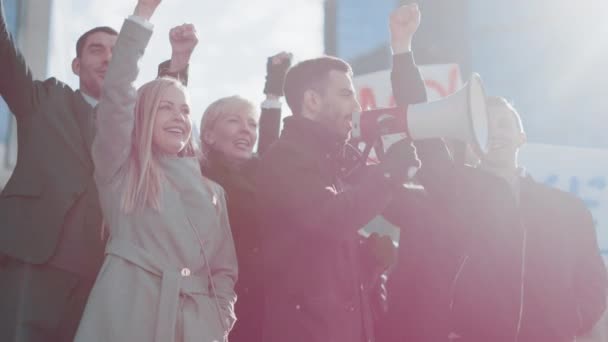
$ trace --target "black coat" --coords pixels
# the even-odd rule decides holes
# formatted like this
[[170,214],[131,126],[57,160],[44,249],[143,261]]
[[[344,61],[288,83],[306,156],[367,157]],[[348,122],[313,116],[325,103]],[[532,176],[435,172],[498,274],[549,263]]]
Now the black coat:
[[524,230],[513,228],[516,208],[503,203],[505,196],[510,195],[510,189],[504,184],[495,182],[492,175],[467,167],[458,167],[446,162],[439,167],[426,157],[440,147],[440,142],[425,141],[416,145],[423,165],[418,174],[425,187],[425,196],[419,196],[417,213],[401,224],[401,236],[397,263],[390,273],[387,286],[389,303],[387,316],[380,324],[382,342],[419,341],[447,341],[449,333],[455,331],[469,339],[462,341],[513,341],[519,309],[521,250]]
[[[257,179],[258,192],[257,202],[264,241],[265,277],[267,284],[267,309],[265,341],[372,341],[374,337],[370,302],[378,303],[377,265],[369,261],[369,254],[356,231],[380,213],[394,223],[402,223],[415,212],[420,204],[420,194],[401,191],[388,185],[373,167],[364,167],[350,173],[348,181],[344,177],[343,168],[350,170],[353,155],[352,148],[343,148],[343,142],[336,140],[321,127],[305,119],[289,118],[280,139],[263,160]],[[395,96],[400,105],[421,102],[425,97],[425,88],[411,53],[394,55],[392,77]],[[375,315],[381,322],[386,317]]]
[[226,157],[216,151],[211,151],[202,162],[201,168],[204,175],[222,186],[225,192],[230,224],[236,251],[239,269],[238,279],[235,288],[238,300],[235,306],[237,321],[230,333],[230,342],[262,342],[262,324],[264,315],[264,286],[263,278],[260,274],[262,267],[260,234],[256,216],[255,204],[255,176],[259,161],[258,155],[262,155],[278,138],[281,114],[281,110],[277,108],[263,108],[260,117],[259,139],[257,153],[253,158],[238,167],[228,164]]
[[369,297],[374,281],[362,270],[360,240],[357,231],[387,207],[394,187],[383,176],[379,169],[371,169],[353,186],[346,190],[341,174],[343,143],[319,124],[301,117],[290,117],[285,120],[285,126],[281,137],[263,156],[257,173],[256,202],[263,241],[264,277],[267,294],[264,328],[264,341],[322,342],[363,341],[373,340],[373,328]]
[[515,341],[521,307],[522,285],[522,269],[525,244],[524,228],[520,223],[519,211],[511,189],[507,182],[485,171],[465,166],[452,168],[453,174],[443,176],[450,177],[459,184],[444,190],[451,193],[444,198],[450,202],[440,204],[455,221],[445,228],[458,231],[459,239],[454,241],[456,247],[461,251],[462,263],[451,284],[451,308],[452,325],[450,330],[461,336],[463,341]]
[[[401,231],[396,265],[391,268],[386,285],[388,306],[385,314],[381,316],[377,323],[377,334],[379,342],[427,341],[431,342],[446,341],[449,329],[450,284],[457,271],[462,253],[462,248],[457,245],[458,232],[449,228],[452,221],[448,214],[438,208],[433,196],[429,196],[426,190],[407,189],[399,192],[384,215],[391,223],[399,227]],[[426,101],[425,87],[411,54],[403,54],[394,56],[391,77],[392,86],[397,104],[401,106]],[[433,150],[436,146],[433,142],[423,141],[415,141],[416,147],[423,156],[427,149]]]
[[254,182],[254,177],[258,162],[258,157],[252,158],[238,169],[228,166],[222,156],[213,153],[208,156],[202,168],[203,174],[224,187],[229,219],[237,256],[239,271],[238,280],[234,288],[238,298],[234,309],[238,320],[230,333],[230,341],[237,342],[241,341],[254,342],[262,341],[261,326],[263,320],[264,292],[263,279],[260,273],[262,267],[260,234],[256,220]]
[[523,342],[544,341],[573,341],[575,336],[580,336],[591,330],[602,314],[606,306],[607,274],[597,244],[595,228],[589,211],[581,200],[569,193],[564,192],[534,181],[531,177],[521,178],[521,217],[527,233],[524,291],[524,306],[519,341]]
[[446,227],[455,232],[451,251],[460,255],[462,262],[451,284],[451,325],[448,331],[457,333],[463,341],[519,341],[573,341],[574,337],[589,331],[605,310],[606,284],[606,271],[599,253],[591,215],[582,202],[572,195],[535,182],[529,177],[519,178],[520,190],[519,201],[509,184],[503,179],[482,169],[451,165],[433,155],[423,150],[423,170],[421,174],[427,189],[434,197],[436,204],[453,221]]
[[[398,196],[416,196],[415,201],[407,199],[408,205],[401,205],[401,218],[389,220],[400,227],[400,238],[396,264],[390,269],[386,285],[388,306],[386,312],[377,322],[377,336],[379,342],[402,342],[406,341],[427,342],[447,341],[450,325],[449,305],[451,298],[450,285],[458,269],[462,255],[462,250],[457,244],[460,238],[457,231],[450,229],[451,221],[446,213],[439,211],[431,196],[424,190],[410,190]],[[412,202],[417,203],[413,208]],[[398,201],[404,203],[402,198]]]

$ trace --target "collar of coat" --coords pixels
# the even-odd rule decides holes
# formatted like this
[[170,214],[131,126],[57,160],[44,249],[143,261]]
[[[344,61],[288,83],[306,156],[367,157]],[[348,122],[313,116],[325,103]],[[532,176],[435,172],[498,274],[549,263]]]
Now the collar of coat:
[[328,154],[334,157],[341,155],[346,144],[345,140],[339,137],[321,124],[312,120],[298,116],[291,116],[284,119],[284,126],[281,137],[304,148],[309,149],[319,154]]
[[253,178],[258,161],[258,157],[254,155],[251,159],[237,166],[229,163],[227,157],[220,151],[210,150],[201,161],[201,170],[204,175],[213,181],[221,185],[226,191],[230,191],[234,187],[241,190],[252,190]]

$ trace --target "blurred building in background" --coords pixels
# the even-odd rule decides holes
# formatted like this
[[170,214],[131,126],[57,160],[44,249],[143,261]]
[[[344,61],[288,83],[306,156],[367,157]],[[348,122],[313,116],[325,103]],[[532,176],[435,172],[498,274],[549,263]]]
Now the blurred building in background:
[[[593,148],[608,148],[608,135],[604,133],[608,125],[608,74],[606,70],[608,58],[608,23],[601,17],[608,9],[608,2],[601,0],[580,0],[574,3],[566,0],[523,0],[501,1],[475,0],[417,0],[422,13],[422,22],[413,42],[417,64],[459,63],[465,82],[471,71],[480,73],[488,94],[503,96],[512,101],[521,114],[530,142]],[[356,0],[325,0],[325,52],[345,59],[352,63],[356,75],[387,69],[391,66],[387,16],[396,6],[414,1],[384,0],[378,1]]]
[[[50,15],[50,8],[53,1],[25,0],[3,0],[5,15],[8,27],[21,51],[25,56],[34,78],[44,78],[47,70]],[[0,188],[3,187],[11,173],[16,161],[17,146],[16,141],[16,127],[15,122],[5,102],[0,97]]]

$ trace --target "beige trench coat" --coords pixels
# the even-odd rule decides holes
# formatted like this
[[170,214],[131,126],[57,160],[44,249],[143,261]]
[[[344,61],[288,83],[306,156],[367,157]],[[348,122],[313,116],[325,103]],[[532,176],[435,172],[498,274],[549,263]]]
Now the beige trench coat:
[[141,58],[152,32],[131,20],[126,20],[114,49],[113,58],[106,76],[103,93],[97,111],[97,133],[93,144],[92,155],[95,166],[95,179],[98,187],[105,221],[110,230],[105,259],[87,303],[75,340],[85,342],[148,342],[195,341],[200,342],[223,341],[235,320],[233,309],[236,298],[233,288],[237,278],[237,261],[229,225],[223,191],[220,186],[202,177],[196,158],[162,157],[159,161],[163,174],[161,211],[148,208],[126,215],[121,209],[121,200],[125,185],[125,166],[129,157],[133,125],[136,90],[133,85],[138,73],[137,61]]

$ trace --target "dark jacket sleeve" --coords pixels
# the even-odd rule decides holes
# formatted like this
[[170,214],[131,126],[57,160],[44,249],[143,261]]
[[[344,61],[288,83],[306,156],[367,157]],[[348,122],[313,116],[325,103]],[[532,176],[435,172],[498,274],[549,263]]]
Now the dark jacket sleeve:
[[[419,70],[415,63],[412,52],[393,55],[393,65],[391,73],[391,84],[397,106],[406,107],[411,104],[422,103],[428,101],[425,86]],[[438,178],[446,178],[439,174],[447,168],[452,167],[451,158],[444,143],[439,139],[420,141],[415,143],[418,155],[422,163],[422,170],[418,173],[424,185],[428,184],[441,186],[433,181]],[[404,227],[421,204],[420,193],[403,190],[391,203],[383,215],[390,222],[400,227]]]
[[[457,187],[457,177],[454,178],[455,166],[445,143],[440,139],[428,139],[414,142],[417,152],[422,164],[421,170],[416,175],[430,194],[440,194],[440,197],[446,198],[446,190]],[[394,97],[397,105],[402,107],[427,101],[427,95],[423,80],[419,70],[414,61],[412,53],[393,55],[393,68],[391,74],[391,80]],[[388,209],[385,216],[393,221],[399,217],[399,212],[403,209],[403,204],[396,200]],[[457,195],[457,191],[451,193]]]
[[412,52],[393,55],[393,64],[391,74],[391,79],[393,94],[397,105],[405,107],[411,104],[415,104],[425,102],[427,101],[426,89],[421,75],[419,69],[415,63]]
[[31,114],[42,96],[46,93],[45,83],[35,81],[30,69],[27,65],[24,57],[18,49],[16,43],[9,33],[4,16],[4,9],[1,0],[0,3],[0,94],[7,103],[10,109],[17,118]]
[[574,280],[574,290],[571,292],[577,296],[577,304],[578,314],[580,321],[578,335],[584,334],[591,330],[600,318],[606,308],[606,301],[608,281],[606,267],[599,252],[594,224],[591,214],[581,201],[579,204],[579,210],[582,216],[577,215],[582,220],[574,225],[577,227],[576,237],[578,237],[577,256]]
[[259,136],[257,152],[259,156],[263,155],[270,145],[276,141],[279,137],[280,128],[281,112],[281,108],[262,108],[259,123]]
[[181,82],[184,86],[188,86],[189,64],[183,69],[173,73],[169,71],[171,62],[171,60],[166,60],[158,65],[158,70],[157,77],[172,77],[176,79]]
[[[281,226],[285,228],[280,232],[272,232],[279,234],[284,233],[285,240],[282,248],[289,248],[289,242],[298,243],[298,235],[303,234],[321,239],[342,239],[345,235],[354,233],[383,211],[392,197],[392,190],[395,186],[387,180],[379,169],[371,169],[357,184],[342,192],[336,191],[331,185],[326,183],[316,163],[284,145],[276,146],[263,158],[257,171],[257,199],[260,209],[259,215],[263,226]],[[271,220],[280,220],[280,223]]]

